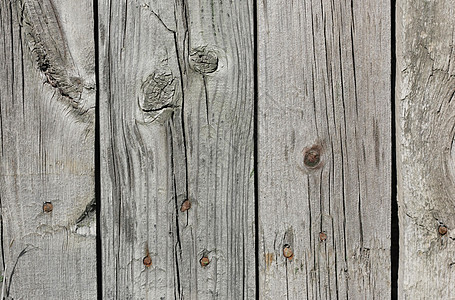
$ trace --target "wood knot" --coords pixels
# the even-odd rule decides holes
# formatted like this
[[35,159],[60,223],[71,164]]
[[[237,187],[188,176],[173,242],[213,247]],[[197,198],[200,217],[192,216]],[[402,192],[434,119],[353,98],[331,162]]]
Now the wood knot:
[[[156,70],[146,78],[141,87],[143,94],[143,98],[141,103],[139,103],[140,109],[147,114],[147,119],[155,120],[165,112],[169,112],[175,107],[174,97],[176,88],[176,79],[170,69],[162,69]],[[169,113],[165,115],[171,116]]]
[[192,69],[197,72],[204,75],[207,74],[212,73],[216,71],[218,67],[218,57],[215,51],[207,49],[206,45],[201,47],[198,47],[193,49],[190,53],[190,60],[189,62]]
[[319,145],[314,145],[312,146],[304,149],[303,152],[304,160],[303,160],[305,167],[309,168],[310,169],[316,169],[320,167],[321,165],[322,147]]
[[145,112],[150,112],[157,111],[163,109],[167,107],[171,107],[175,92],[175,78],[171,70],[157,70],[147,77],[147,78],[142,85],[142,88],[144,95],[143,103],[141,105],[141,109]]

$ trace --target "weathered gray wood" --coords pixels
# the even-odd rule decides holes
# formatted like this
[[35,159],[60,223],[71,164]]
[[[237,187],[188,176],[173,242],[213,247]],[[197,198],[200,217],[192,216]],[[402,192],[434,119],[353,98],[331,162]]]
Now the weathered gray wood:
[[[96,299],[96,246],[95,237],[96,225],[94,213],[83,214],[94,198],[94,116],[95,94],[93,24],[92,1],[49,0],[0,1],[0,110],[0,191],[2,222],[1,233],[3,267],[7,267],[5,295],[6,299]],[[43,212],[43,202],[51,202],[54,208],[51,212]]]
[[101,225],[103,257],[103,297],[110,299],[255,299],[254,200],[253,153],[253,68],[252,1],[182,1],[111,1],[103,0],[99,2],[100,15],[100,65],[101,79],[100,122],[102,166]]
[[[258,1],[258,53],[259,63],[258,144],[260,299],[389,299],[391,290],[390,269],[391,138],[391,66],[390,3],[381,1],[282,1]],[[320,165],[308,168],[303,161],[305,153],[315,154],[320,151]],[[310,166],[315,158],[308,157]]]
[[[453,230],[455,226],[455,178],[455,150],[454,146],[455,126],[455,56],[454,51],[455,29],[455,1],[422,1],[398,0],[397,5],[397,84],[396,94],[398,163],[398,188],[400,235],[399,299],[452,299],[455,294],[455,234]],[[448,228],[448,233],[442,235],[438,232],[440,226]]]

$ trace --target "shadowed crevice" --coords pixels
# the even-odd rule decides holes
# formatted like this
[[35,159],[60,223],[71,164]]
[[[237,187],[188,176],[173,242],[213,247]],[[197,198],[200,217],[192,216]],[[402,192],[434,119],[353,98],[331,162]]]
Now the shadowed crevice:
[[259,89],[258,82],[259,84],[258,53],[258,17],[257,0],[253,0],[253,27],[254,42],[253,46],[254,64],[253,66],[254,78],[254,126],[253,134],[254,146],[253,154],[254,158],[253,168],[254,172],[254,181],[255,221],[255,273],[256,295],[256,299],[260,299],[260,280],[259,273],[260,275],[259,258],[259,183],[258,176],[259,172],[258,167],[258,101]]
[[95,67],[96,100],[95,117],[95,149],[94,153],[95,157],[95,196],[94,203],[96,211],[96,252],[97,264],[96,268],[97,282],[97,299],[103,299],[103,289],[102,282],[103,284],[102,271],[103,273],[102,264],[102,246],[101,223],[101,172],[100,127],[100,87],[99,44],[99,30],[98,7],[98,0],[93,0],[94,37]]
[[399,225],[398,214],[397,191],[397,158],[396,151],[397,153],[396,141],[396,113],[395,109],[396,101],[395,103],[396,95],[395,91],[396,69],[396,7],[395,9],[396,0],[391,0],[391,120],[392,118],[391,127],[391,141],[392,145],[391,152],[392,159],[391,160],[392,164],[391,169],[391,216],[391,280],[392,284],[391,299],[398,299],[398,279],[399,257]]

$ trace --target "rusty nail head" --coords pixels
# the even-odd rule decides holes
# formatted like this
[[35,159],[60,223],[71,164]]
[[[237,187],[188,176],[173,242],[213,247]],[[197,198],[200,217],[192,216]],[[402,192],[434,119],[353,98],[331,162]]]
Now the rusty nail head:
[[291,245],[285,245],[283,249],[283,254],[286,258],[291,259],[293,258],[293,252],[290,246]]
[[143,258],[143,263],[146,267],[150,267],[152,264],[152,260],[150,256],[148,254],[147,256]]
[[43,212],[47,213],[52,212],[53,208],[53,204],[50,202],[44,202],[43,205]]
[[440,225],[438,229],[438,231],[440,235],[443,235],[447,234],[448,230],[447,226],[443,225]]
[[320,232],[319,237],[321,241],[325,241],[327,238],[327,234],[324,232]]
[[208,257],[207,256],[203,256],[200,260],[200,263],[202,267],[207,267],[205,266],[209,265],[210,261]]
[[314,146],[312,147],[304,150],[304,165],[310,168],[315,168],[319,165],[321,156],[321,150],[319,146]]
[[181,212],[184,212],[190,209],[191,207],[191,203],[189,199],[188,199],[184,201],[181,206]]

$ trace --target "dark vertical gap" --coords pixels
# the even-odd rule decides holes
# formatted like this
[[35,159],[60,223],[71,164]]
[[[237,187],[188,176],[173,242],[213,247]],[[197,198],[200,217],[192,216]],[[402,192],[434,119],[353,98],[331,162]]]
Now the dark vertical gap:
[[96,258],[97,262],[96,265],[97,273],[96,271],[97,279],[97,299],[103,299],[102,278],[102,249],[101,226],[101,166],[100,143],[100,86],[99,45],[99,31],[98,8],[98,0],[93,0],[94,35],[95,65],[96,102],[95,113],[95,149],[94,153],[95,157],[95,188],[96,210]]
[[254,184],[255,206],[255,273],[256,295],[256,299],[260,299],[260,291],[259,282],[260,284],[259,272],[260,268],[259,267],[259,185],[258,176],[259,172],[258,167],[258,93],[259,89],[258,84],[258,77],[259,73],[258,66],[258,19],[257,0],[253,0],[253,27],[254,41],[253,49],[254,61],[254,68],[253,66],[254,74],[254,131],[253,135],[254,143]]
[[399,257],[399,228],[398,213],[397,190],[397,163],[396,130],[396,116],[395,99],[396,93],[395,94],[396,85],[395,87],[396,75],[396,23],[396,0],[391,0],[391,118],[392,116],[391,129],[392,148],[391,150],[392,160],[391,171],[392,175],[391,186],[391,262],[391,279],[392,283],[391,298],[392,300],[398,299],[398,279]]
[[[1,268],[2,274],[0,274],[4,277],[6,277],[5,271],[5,257],[4,238],[4,226],[3,213],[3,209],[2,200],[0,196],[0,246],[2,257],[1,256],[2,262],[2,270]],[[4,281],[2,280],[0,280],[0,281]]]

